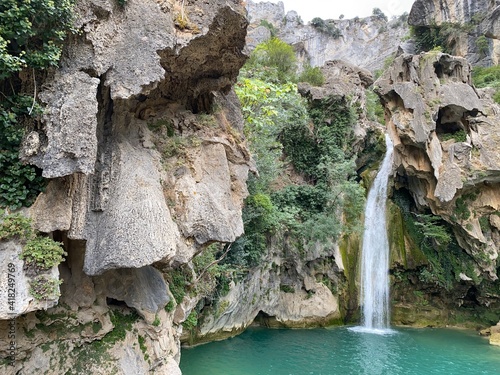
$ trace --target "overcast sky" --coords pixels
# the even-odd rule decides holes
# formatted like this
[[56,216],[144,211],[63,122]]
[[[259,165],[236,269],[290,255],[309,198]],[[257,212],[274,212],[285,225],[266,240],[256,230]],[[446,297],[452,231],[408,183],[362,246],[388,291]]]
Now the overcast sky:
[[[390,0],[386,1],[382,0],[282,0],[285,6],[285,12],[295,10],[300,15],[304,22],[308,22],[315,17],[319,17],[325,19],[338,19],[342,13],[346,18],[363,17],[371,15],[373,8],[378,7],[390,18],[395,15],[400,15],[405,12],[409,12],[414,0]],[[266,0],[277,4],[281,0]],[[262,2],[258,0],[253,1]]]

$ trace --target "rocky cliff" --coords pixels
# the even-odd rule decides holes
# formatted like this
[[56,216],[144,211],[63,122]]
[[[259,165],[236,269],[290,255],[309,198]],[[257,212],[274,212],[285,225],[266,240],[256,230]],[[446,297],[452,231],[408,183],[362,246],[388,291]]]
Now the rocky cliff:
[[451,52],[455,55],[466,57],[469,62],[473,64],[485,65],[498,64],[500,53],[499,36],[500,38],[498,15],[500,11],[500,5],[495,1],[479,0],[442,1],[432,0],[416,0],[413,6],[408,19],[409,24],[423,30],[431,28],[449,28],[444,38]]
[[[284,231],[270,235],[266,252],[257,266],[250,269],[244,277],[233,280],[227,294],[208,300],[199,308],[200,326],[192,332],[192,337],[184,337],[185,341],[193,340],[197,342],[223,338],[237,334],[254,323],[269,327],[309,327],[342,324],[356,314],[358,299],[356,289],[356,271],[359,248],[357,243],[350,247],[341,241],[337,242],[333,239],[326,245],[319,242],[305,243]],[[340,60],[327,62],[321,69],[326,82],[320,87],[304,83],[299,84],[298,90],[309,102],[318,104],[330,98],[349,98],[349,106],[358,108],[357,119],[353,132],[355,139],[348,146],[361,155],[363,150],[367,149],[376,143],[377,134],[382,133],[381,125],[366,119],[366,100],[365,89],[374,82],[370,72]],[[360,157],[359,168],[366,167],[366,160]],[[380,155],[371,154],[372,159]]]
[[[240,2],[220,0],[208,2],[82,0],[76,4],[76,26],[81,32],[68,40],[60,66],[46,81],[38,97],[45,107],[42,124],[26,135],[22,150],[23,161],[39,166],[50,183],[28,212],[36,229],[63,243],[68,259],[59,267],[62,284],[57,308],[29,313],[25,312],[52,307],[55,301],[33,304],[33,297],[23,291],[12,318],[18,316],[16,337],[17,355],[14,367],[2,364],[2,374],[50,373],[178,374],[180,320],[174,325],[175,303],[165,281],[172,267],[186,262],[213,241],[230,242],[243,233],[241,207],[246,194],[246,177],[253,165],[241,134],[242,120],[238,102],[231,88],[246,57],[243,52],[247,22]],[[18,256],[22,246],[2,241],[2,256],[9,251],[8,259],[15,259],[20,283],[24,268]],[[8,341],[1,341],[2,354],[8,354]],[[8,321],[3,320],[2,335],[7,332]]]
[[[258,266],[231,281],[224,295],[213,301],[208,297],[215,288],[212,279],[202,283],[211,259],[199,266],[193,258],[208,253],[211,245],[231,243],[243,233],[242,209],[248,173],[256,171],[242,134],[243,120],[232,86],[246,58],[244,51],[272,34],[269,26],[260,25],[266,19],[282,39],[294,45],[300,57],[322,67],[326,81],[322,88],[301,83],[299,90],[311,103],[332,96],[347,100],[358,114],[352,147],[367,184],[380,151],[377,147],[380,126],[366,118],[366,88],[373,83],[370,72],[351,63],[373,70],[381,68],[386,57],[394,53],[407,29],[401,19],[389,22],[375,17],[329,22],[340,35],[335,38],[310,25],[303,25],[295,11],[284,15],[283,5],[247,3],[251,27],[247,38],[243,4],[235,0],[189,1],[157,0],[116,2],[112,0],[78,0],[76,25],[82,32],[69,38],[59,69],[50,72],[38,97],[45,107],[43,121],[32,128],[24,140],[21,155],[24,161],[39,166],[50,183],[27,213],[38,231],[62,243],[68,259],[47,271],[46,276],[62,282],[60,289],[40,300],[28,292],[32,276],[19,258],[23,246],[19,238],[0,242],[0,263],[14,264],[17,294],[14,312],[2,301],[0,321],[2,336],[15,328],[16,359],[14,368],[1,361],[2,373],[179,374],[180,340],[209,340],[235,334],[256,321],[269,326],[301,327],[343,322],[356,314],[359,239],[354,235],[336,244],[298,246],[282,233],[275,234]],[[460,324],[458,313],[466,311],[465,321],[478,314],[496,314],[500,309],[498,282],[500,161],[498,153],[500,108],[491,101],[488,92],[472,87],[467,60],[440,53],[400,56],[375,84],[384,104],[388,130],[395,144],[394,184],[391,205],[391,268],[396,323],[424,325]],[[490,5],[480,2],[449,6],[441,15],[443,22],[454,22]],[[439,7],[434,2],[416,1],[410,22],[428,22]],[[1,336],[0,349],[3,358],[10,357],[10,341]],[[2,296],[8,295],[8,278],[0,282]],[[498,342],[498,327],[491,328],[492,342]],[[190,317],[195,307],[201,314],[198,323]],[[425,236],[414,236],[423,227]]]
[[406,51],[412,51],[412,44],[402,41],[409,36],[409,31],[405,16],[388,21],[379,17],[356,18],[349,20],[323,20],[329,25],[329,29],[318,28],[310,24],[305,25],[298,14],[294,11],[290,11],[285,14],[283,3],[273,4],[275,3],[247,1],[247,7],[250,23],[247,41],[248,48],[251,49],[271,36],[269,25],[272,25],[275,35],[290,44],[294,47],[300,59],[314,66],[323,66],[328,60],[343,60],[373,72],[384,67],[384,61],[395,53],[399,47]]
[[[395,145],[395,201],[399,201],[404,217],[422,218],[419,214],[433,214],[445,223],[420,225],[418,231],[432,238],[434,248],[453,254],[450,259],[434,258],[432,252],[426,252],[424,263],[420,253],[408,268],[418,269],[420,282],[427,284],[426,293],[440,284],[442,288],[453,289],[451,298],[441,297],[456,307],[468,302],[470,307],[488,307],[493,311],[498,308],[500,294],[498,288],[498,260],[500,237],[498,222],[500,177],[499,141],[499,107],[491,99],[486,91],[476,90],[471,83],[469,63],[464,59],[437,52],[424,54],[400,56],[375,84],[376,88],[384,103],[388,131]],[[448,227],[457,242],[453,244],[447,236],[438,237],[437,233],[429,230]],[[411,240],[399,240],[399,246],[406,247],[406,253],[411,255]],[[439,279],[446,271],[454,275],[454,280]],[[414,244],[425,252],[426,247],[425,238],[421,238],[422,242]],[[412,197],[407,204],[401,204],[404,194],[408,194]]]

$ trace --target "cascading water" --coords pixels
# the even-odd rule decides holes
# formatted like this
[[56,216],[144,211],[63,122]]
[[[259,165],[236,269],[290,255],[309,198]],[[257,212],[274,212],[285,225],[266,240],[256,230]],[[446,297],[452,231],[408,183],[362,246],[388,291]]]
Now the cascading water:
[[392,165],[393,145],[390,139],[386,134],[386,142],[387,150],[380,169],[368,195],[365,212],[365,222],[363,239],[361,273],[362,330],[373,331],[377,333],[389,332],[389,277],[388,273],[389,261],[389,249],[386,222],[386,208],[388,179]]

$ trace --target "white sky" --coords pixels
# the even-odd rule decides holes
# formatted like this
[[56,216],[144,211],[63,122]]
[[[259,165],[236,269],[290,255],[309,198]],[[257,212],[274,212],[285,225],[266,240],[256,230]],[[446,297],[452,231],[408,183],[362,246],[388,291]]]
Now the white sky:
[[[402,15],[405,11],[409,13],[414,0],[321,0],[266,0],[275,3],[283,1],[285,8],[285,12],[295,9],[305,23],[315,17],[319,17],[323,19],[338,19],[342,13],[346,19],[357,17],[362,17],[371,16],[373,8],[378,7],[390,18],[395,15]],[[257,2],[262,2],[262,0],[253,0]]]

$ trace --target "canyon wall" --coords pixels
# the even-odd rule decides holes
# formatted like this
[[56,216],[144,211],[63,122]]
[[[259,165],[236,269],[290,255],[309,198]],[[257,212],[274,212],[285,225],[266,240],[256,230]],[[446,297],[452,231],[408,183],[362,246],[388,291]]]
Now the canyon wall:
[[[337,30],[335,36],[309,24],[304,24],[298,14],[293,10],[285,13],[282,3],[276,3],[248,1],[246,5],[250,22],[247,43],[249,49],[253,49],[257,44],[267,39],[271,36],[269,25],[273,27],[277,37],[294,46],[300,60],[309,63],[313,66],[323,66],[328,60],[343,60],[360,67],[373,71],[383,68],[385,60],[394,54],[400,47],[407,52],[412,51],[412,44],[407,42],[409,38],[409,30],[405,16],[388,21],[382,18],[373,16],[372,17],[336,20],[322,20],[328,22],[333,29]],[[267,23],[267,27],[263,25]]]
[[466,57],[469,62],[475,65],[487,66],[499,63],[500,49],[499,15],[500,7],[497,1],[480,0],[441,1],[432,0],[416,0],[413,5],[408,20],[409,25],[421,28],[449,27],[455,30],[445,37],[451,48],[451,52],[455,55]]
[[[358,312],[357,285],[359,238],[354,235],[327,246],[298,246],[281,233],[274,236],[260,264],[229,284],[227,293],[215,302],[208,299],[216,285],[199,282],[206,269],[196,275],[193,258],[215,244],[229,244],[243,234],[242,208],[247,192],[246,181],[249,173],[258,173],[245,142],[239,102],[232,87],[249,50],[272,34],[267,22],[276,28],[277,36],[294,46],[301,60],[321,67],[326,80],[322,88],[300,83],[298,91],[312,103],[332,96],[348,98],[358,114],[352,146],[358,158],[356,167],[368,185],[381,152],[369,153],[380,141],[381,125],[366,118],[366,90],[373,82],[370,70],[381,69],[387,57],[402,53],[374,85],[384,104],[387,127],[395,146],[394,182],[389,210],[391,217],[391,266],[396,324],[441,325],[460,323],[447,316],[463,308],[478,311],[499,311],[498,260],[500,238],[499,201],[500,175],[499,142],[500,107],[493,103],[488,90],[476,90],[471,84],[468,60],[436,52],[419,55],[403,54],[413,46],[401,41],[409,30],[401,18],[387,22],[377,17],[332,21],[341,35],[332,37],[310,25],[303,25],[295,12],[284,13],[282,4],[247,2],[250,30],[243,3],[235,0],[190,1],[156,0],[119,2],[112,0],[79,0],[76,24],[81,33],[69,37],[59,68],[50,73],[38,96],[45,107],[43,121],[26,135],[21,152],[22,160],[40,167],[50,184],[27,212],[37,230],[63,243],[68,259],[50,271],[50,277],[62,280],[59,292],[41,301],[28,294],[29,275],[19,257],[23,247],[18,238],[0,242],[2,262],[15,263],[19,294],[15,312],[2,305],[0,325],[2,334],[9,332],[9,319],[16,319],[17,359],[13,368],[3,361],[0,365],[3,374],[58,373],[179,374],[180,342],[212,340],[234,335],[256,321],[272,327],[323,326],[352,320]],[[423,214],[435,217],[454,237],[453,289],[443,283],[435,264],[411,235],[405,217],[418,218]],[[450,3],[446,9],[434,2],[416,1],[409,23],[428,26],[439,9],[437,22],[469,22],[476,9],[488,9],[479,26],[490,39],[496,39],[495,9],[490,2]],[[0,353],[8,358],[9,340],[1,336]],[[423,241],[439,249],[445,245],[427,235]],[[202,314],[199,322],[189,320],[195,307]],[[491,328],[492,340],[498,340],[498,328]]]
[[[399,205],[400,212],[393,207],[391,235],[395,247],[399,247],[399,255],[393,255],[393,268],[396,300],[400,303],[395,309],[400,323],[415,323],[415,313],[411,319],[404,312],[409,313],[408,296],[411,285],[416,289],[422,288],[420,297],[427,305],[427,324],[441,324],[454,318],[449,316],[450,311],[463,307],[462,312],[476,308],[488,311],[494,316],[498,313],[500,291],[498,287],[498,261],[500,234],[498,225],[500,177],[500,161],[498,153],[500,139],[498,135],[500,122],[498,105],[492,101],[488,90],[476,90],[471,82],[470,67],[466,59],[436,52],[426,54],[398,56],[392,65],[374,84],[384,104],[388,131],[395,145],[394,167],[395,171],[393,201]],[[425,222],[424,214],[434,215],[433,223],[410,228],[409,220]],[[420,233],[422,237],[396,239],[400,230]],[[448,306],[439,312],[433,294]],[[405,222],[406,229],[397,228],[397,220]],[[416,270],[412,277],[401,270]],[[446,273],[455,279],[442,277]],[[405,260],[404,254],[412,254]],[[432,246],[437,252],[429,251]],[[447,260],[439,252],[446,254]]]
[[[173,267],[187,262],[213,241],[232,242],[244,232],[241,214],[248,172],[255,169],[242,135],[242,118],[232,86],[247,56],[243,53],[247,23],[242,5],[237,1],[218,0],[207,2],[148,1],[80,0],[76,6],[76,27],[81,31],[68,39],[59,68],[50,73],[38,96],[45,108],[41,125],[26,135],[21,154],[22,160],[40,167],[50,183],[28,212],[36,229],[64,243],[67,259],[59,268],[62,283],[57,307],[43,311],[55,305],[57,297],[38,303],[26,292],[22,262],[17,264],[19,299],[17,309],[4,317],[17,318],[15,366],[1,365],[3,374],[62,373],[177,374],[183,317],[174,319],[176,304],[165,280]],[[9,250],[9,259],[17,259],[22,247],[14,240],[2,242],[2,254]],[[0,351],[7,358],[9,341],[2,336]],[[9,321],[3,319],[1,332],[7,334]]]

